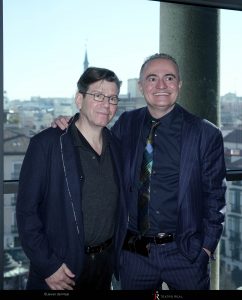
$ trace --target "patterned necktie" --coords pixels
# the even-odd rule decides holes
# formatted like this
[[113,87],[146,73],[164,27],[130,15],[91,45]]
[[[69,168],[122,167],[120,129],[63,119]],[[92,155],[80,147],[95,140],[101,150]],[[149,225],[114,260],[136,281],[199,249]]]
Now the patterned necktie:
[[152,121],[152,124],[149,135],[146,142],[146,146],[144,151],[142,165],[141,164],[140,181],[140,190],[138,202],[138,228],[142,236],[143,235],[144,235],[147,230],[148,230],[150,226],[149,221],[149,211],[150,189],[150,178],[152,170],[153,160],[153,137],[155,128],[158,126],[159,122]]

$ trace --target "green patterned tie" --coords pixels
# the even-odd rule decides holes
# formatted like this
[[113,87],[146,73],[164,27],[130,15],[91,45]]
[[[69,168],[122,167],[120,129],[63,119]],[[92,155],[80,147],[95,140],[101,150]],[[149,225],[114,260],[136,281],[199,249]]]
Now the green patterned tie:
[[140,181],[140,189],[138,203],[138,228],[142,236],[143,235],[144,235],[147,230],[148,230],[150,226],[149,221],[149,211],[150,189],[150,178],[152,170],[153,160],[153,137],[155,128],[158,126],[159,122],[153,121],[152,122],[152,123],[149,135],[146,142],[146,146],[144,151],[142,165],[141,164]]

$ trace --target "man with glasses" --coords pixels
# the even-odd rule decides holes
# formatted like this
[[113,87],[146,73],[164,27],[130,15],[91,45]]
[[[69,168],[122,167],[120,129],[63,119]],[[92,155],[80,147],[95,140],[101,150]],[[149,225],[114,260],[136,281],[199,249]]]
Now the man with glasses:
[[120,148],[118,141],[106,127],[116,113],[121,82],[113,71],[107,69],[91,67],[82,74],[77,84],[78,89],[75,99],[79,112],[70,121],[68,127],[65,131],[50,128],[43,131],[31,138],[23,163],[20,175],[16,210],[19,235],[24,250],[30,261],[30,268],[27,289],[41,289],[64,290],[80,289],[97,290],[109,290],[111,286],[111,281],[117,259],[114,254],[118,252],[115,247],[121,243],[117,241],[117,231],[122,229],[122,225],[124,206],[122,193]]
[[[124,182],[128,210],[127,231],[124,240],[120,238],[122,243],[120,275],[122,290],[159,290],[164,282],[173,290],[208,290],[210,285],[209,262],[212,260],[223,230],[226,185],[225,178],[226,172],[224,158],[223,138],[220,129],[208,121],[197,117],[182,108],[177,102],[182,84],[178,64],[174,58],[166,54],[154,54],[146,59],[140,70],[139,87],[147,103],[146,107],[123,113],[116,122],[111,130],[121,140],[121,149],[123,154]],[[66,125],[63,117],[55,120],[56,124],[62,128]]]

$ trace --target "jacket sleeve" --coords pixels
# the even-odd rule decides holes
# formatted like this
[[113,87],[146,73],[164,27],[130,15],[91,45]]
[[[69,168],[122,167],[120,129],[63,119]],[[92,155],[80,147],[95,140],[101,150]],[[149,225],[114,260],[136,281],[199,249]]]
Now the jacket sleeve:
[[55,272],[60,267],[62,263],[55,255],[49,244],[45,231],[45,208],[46,210],[45,195],[46,189],[48,185],[47,158],[47,151],[40,139],[34,137],[30,141],[22,166],[20,174],[16,208],[16,216],[20,240],[24,251],[29,259],[31,264],[35,270],[41,277],[46,278]]
[[121,126],[124,114],[124,112],[115,123],[112,127],[111,130],[111,131],[120,141],[122,138],[122,126]]
[[202,180],[204,204],[204,214],[205,236],[203,247],[209,249],[213,253],[216,248],[222,233],[224,220],[225,216],[225,201],[226,183],[225,178],[226,174],[226,170],[224,158],[224,150],[222,133],[219,129],[215,129],[216,131],[214,135],[214,130],[212,130],[212,134],[209,134],[209,130],[204,130],[204,142],[202,144],[204,148],[202,149],[203,157],[201,158],[202,168]]

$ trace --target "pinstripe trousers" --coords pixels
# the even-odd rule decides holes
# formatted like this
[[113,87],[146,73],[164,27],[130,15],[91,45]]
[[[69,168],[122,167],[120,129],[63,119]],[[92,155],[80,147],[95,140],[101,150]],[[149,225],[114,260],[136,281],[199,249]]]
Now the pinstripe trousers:
[[197,258],[193,263],[181,254],[178,249],[175,241],[161,245],[155,244],[150,244],[150,252],[148,257],[135,253],[126,250],[122,250],[121,257],[120,280],[122,290],[161,290],[163,281],[167,284],[170,290],[209,290],[210,286],[210,266],[209,257],[206,252],[202,249]]

